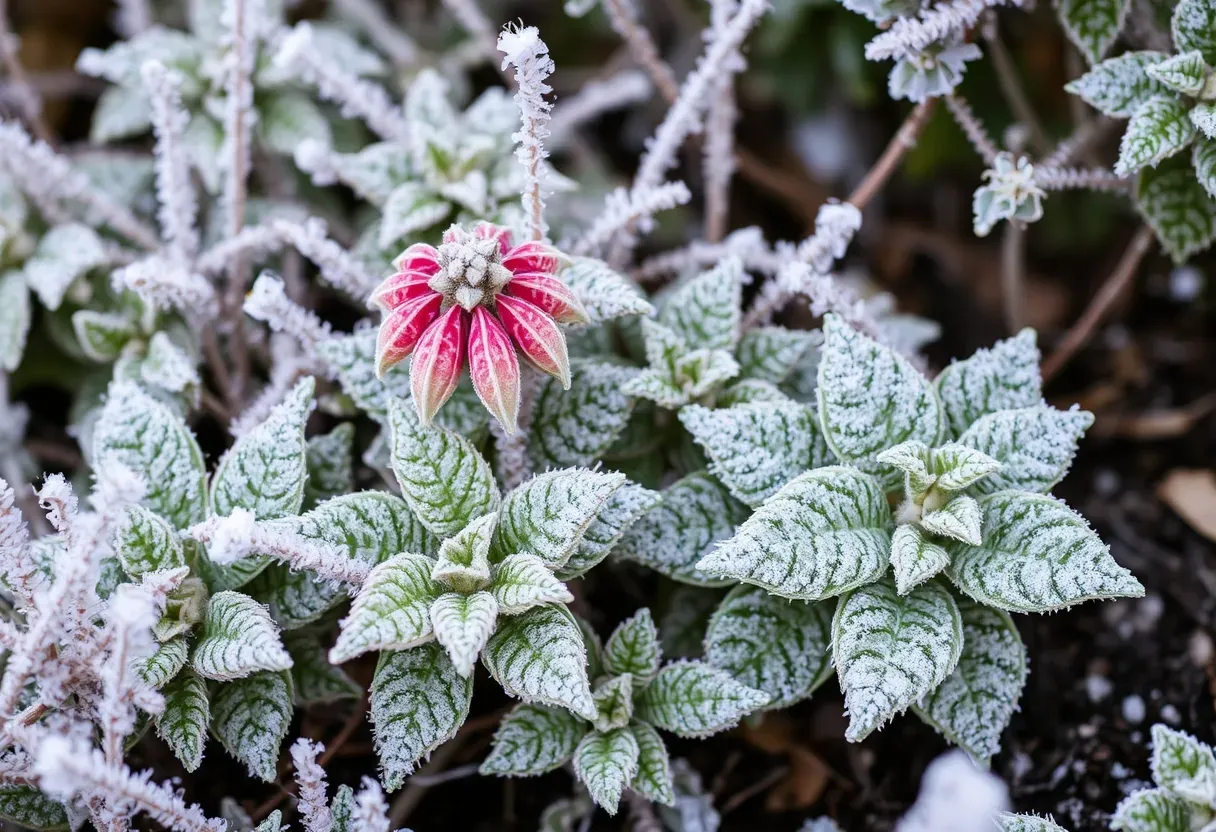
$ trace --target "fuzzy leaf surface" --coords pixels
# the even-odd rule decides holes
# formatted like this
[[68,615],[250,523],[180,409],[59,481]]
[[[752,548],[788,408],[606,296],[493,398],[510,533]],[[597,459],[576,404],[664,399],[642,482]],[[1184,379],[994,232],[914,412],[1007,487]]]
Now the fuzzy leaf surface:
[[392,558],[372,570],[353,602],[349,614],[341,623],[341,629],[336,642],[330,653],[330,661],[339,664],[371,650],[406,650],[431,640],[434,636],[429,610],[432,603],[445,589],[431,578],[432,560],[420,555],[404,553]]
[[593,800],[612,816],[616,814],[622,792],[638,773],[639,746],[633,734],[626,726],[606,732],[591,732],[580,742],[575,751],[573,759],[575,775],[587,788]]
[[1188,109],[1184,102],[1171,93],[1152,97],[1143,104],[1132,116],[1121,141],[1118,159],[1113,169],[1117,176],[1127,176],[1145,167],[1154,167],[1163,160],[1180,152],[1190,145],[1195,136],[1195,127],[1189,118]]
[[1111,829],[1126,832],[1191,832],[1194,828],[1191,822],[1191,808],[1185,800],[1163,789],[1143,789],[1128,796],[1119,803],[1111,820]]
[[571,363],[571,384],[568,392],[555,377],[545,377],[535,398],[528,449],[535,470],[590,466],[608,450],[625,429],[633,409],[634,399],[625,394],[623,387],[638,373],[635,369],[607,362],[588,359],[573,359]]
[[891,554],[891,566],[898,593],[902,596],[916,586],[923,583],[942,571],[950,562],[949,553],[914,523],[898,526],[892,535]]
[[630,723],[629,728],[639,747],[638,771],[630,784],[631,788],[647,799],[665,805],[674,805],[675,799],[670,757],[662,738],[657,730],[645,722],[635,720]]
[[327,500],[354,492],[353,457],[354,423],[344,422],[328,433],[309,438],[306,443],[307,481],[305,487],[305,506],[311,508]]
[[579,742],[588,732],[587,723],[564,708],[536,704],[524,703],[519,705],[504,718],[495,734],[490,754],[480,767],[481,774],[518,777],[539,775],[557,768],[570,760]]
[[677,661],[664,667],[642,694],[637,703],[637,715],[639,719],[682,737],[705,737],[734,726],[744,716],[766,705],[769,700],[768,694],[745,685],[731,677],[728,673],[701,661]]
[[494,630],[498,614],[498,605],[493,595],[485,590],[466,595],[454,592],[445,593],[435,600],[430,607],[430,616],[437,641],[446,651],[459,675],[470,679],[478,656]]
[[292,673],[294,700],[297,705],[327,704],[341,700],[358,699],[362,693],[362,687],[337,666],[331,664],[322,645],[316,636],[308,632],[297,631],[285,634],[285,645],[293,660]]
[[259,671],[283,671],[292,668],[291,658],[281,643],[277,626],[264,606],[248,596],[234,591],[223,591],[211,596],[202,628],[202,637],[194,649],[191,666],[202,677],[220,682],[243,678]]
[[1150,764],[1154,783],[1192,802],[1210,807],[1216,800],[1216,759],[1210,746],[1183,732],[1172,729],[1162,724],[1157,724],[1152,727],[1152,755]]
[[293,710],[290,678],[286,673],[262,672],[246,678],[218,685],[211,699],[211,730],[228,752],[247,767],[250,774],[267,782],[274,782],[280,746],[289,729]]
[[1078,410],[1060,411],[1045,405],[1002,411],[982,417],[959,438],[958,443],[978,450],[1001,463],[1001,468],[976,482],[973,487],[977,492],[985,494],[1011,489],[1045,493],[1063,478],[1071,465],[1079,441],[1094,420],[1092,414]]
[[614,491],[584,533],[577,548],[564,565],[556,571],[557,579],[565,581],[578,577],[604,560],[630,530],[637,521],[661,501],[660,494],[628,481],[622,487]]
[[662,651],[658,637],[658,631],[648,608],[643,608],[619,625],[609,638],[603,652],[603,659],[606,671],[612,675],[629,674],[633,679],[637,690],[644,688],[659,672],[662,660]]
[[115,527],[113,544],[124,571],[131,577],[137,579],[145,573],[179,568],[185,565],[184,551],[174,529],[160,516],[141,506],[133,505],[126,508]]
[[714,267],[681,284],[665,296],[658,320],[677,334],[691,350],[733,349],[740,337],[743,268],[742,261],[735,257],[728,257]]
[[1175,50],[1180,53],[1196,50],[1200,52],[1209,66],[1216,65],[1216,8],[1207,0],[1182,0],[1175,7],[1171,22],[1171,29]]
[[584,532],[613,493],[625,484],[625,476],[615,473],[604,473],[583,469],[565,469],[538,474],[509,493],[503,501],[494,535],[493,552],[497,559],[516,553],[537,555],[548,566],[555,569],[565,564],[578,545]]
[[563,606],[546,605],[505,620],[481,653],[486,668],[507,694],[528,702],[560,706],[589,721],[595,718],[596,713],[587,672],[587,653],[582,633],[572,616]]
[[195,771],[202,762],[210,717],[210,704],[205,680],[187,669],[166,685],[162,692],[165,700],[164,710],[156,719],[156,731],[189,773]]
[[508,556],[503,562],[495,567],[490,589],[501,613],[505,615],[517,615],[535,607],[550,603],[565,604],[575,600],[564,584],[555,577],[544,561],[535,555],[517,554]]
[[612,319],[629,316],[649,315],[654,309],[640,291],[630,280],[617,272],[606,263],[598,259],[586,257],[573,257],[570,264],[559,273],[560,279],[572,288],[583,305],[592,326]]
[[1135,197],[1138,210],[1154,231],[1159,241],[1177,265],[1183,263],[1193,254],[1208,248],[1216,235],[1216,202],[1199,182],[1193,170],[1183,159],[1165,161],[1156,168],[1147,168],[1141,171],[1137,184]]
[[1058,11],[1060,19],[1069,37],[1092,65],[1099,62],[1116,40],[1124,22],[1130,4],[1129,0],[1058,0]]
[[189,657],[189,641],[187,636],[178,636],[160,645],[153,654],[136,662],[136,669],[142,680],[155,689],[160,689],[180,672],[185,666]]
[[960,435],[981,417],[998,411],[1036,406],[1041,400],[1040,356],[1034,330],[1026,328],[1014,337],[997,342],[991,349],[981,349],[967,359],[950,364],[936,379],[935,384],[945,416],[948,431],[954,436]]
[[1168,93],[1168,89],[1147,74],[1146,67],[1165,60],[1169,56],[1164,53],[1151,51],[1137,51],[1126,53],[1099,63],[1079,78],[1066,85],[1065,90],[1080,97],[1092,106],[1106,115],[1117,118],[1129,118],[1153,96]]
[[377,329],[369,328],[352,334],[339,336],[320,342],[317,346],[318,353],[336,374],[344,392],[353,400],[356,405],[374,419],[383,423],[387,419],[390,400],[394,398],[408,400],[410,396],[410,384],[408,375],[401,365],[388,371],[383,379],[376,377],[375,360]]
[[1032,815],[1002,812],[996,818],[997,829],[1001,832],[1068,832],[1064,828],[1055,823],[1051,816],[1043,817]]
[[743,378],[766,381],[776,384],[784,381],[805,358],[822,343],[823,337],[820,331],[793,330],[775,326],[753,328],[742,335],[736,350],[736,357],[740,367],[740,373]]

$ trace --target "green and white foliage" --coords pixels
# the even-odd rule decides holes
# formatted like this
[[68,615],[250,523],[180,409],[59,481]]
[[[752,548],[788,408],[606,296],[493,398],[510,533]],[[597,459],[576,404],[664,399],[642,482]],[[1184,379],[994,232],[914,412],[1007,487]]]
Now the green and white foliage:
[[1152,727],[1152,746],[1151,771],[1156,787],[1133,792],[1119,804],[1111,820],[1111,829],[1133,832],[1195,832],[1209,828],[1216,817],[1216,759],[1210,746],[1185,733],[1157,724]]
[[204,678],[220,681],[229,681],[243,678],[260,671],[282,671],[291,669],[292,660],[279,637],[278,628],[266,609],[248,596],[234,591],[222,591],[211,597],[202,627],[200,639],[193,649],[191,663],[194,670]]
[[1061,0],[1056,4],[1059,17],[1069,37],[1086,58],[1090,64],[1098,63],[1108,52],[1121,31],[1131,4],[1128,0]]
[[570,389],[565,391],[557,379],[547,376],[541,383],[534,402],[528,451],[534,470],[591,465],[605,454],[625,429],[633,410],[635,399],[624,390],[638,372],[634,369],[611,362],[589,359],[572,359]]
[[1001,832],[1068,832],[1064,828],[1055,823],[1054,819],[1050,816],[1044,817],[1036,815],[1001,812],[995,820],[997,828]]
[[[616,814],[623,791],[630,789],[649,800],[673,806],[675,795],[669,756],[657,728],[688,737],[707,736],[733,726],[741,717],[767,703],[769,695],[740,683],[725,673],[702,662],[677,662],[663,667],[658,632],[647,608],[617,626],[594,663],[602,666],[602,675],[597,678],[591,713],[578,715],[550,706],[523,704],[507,715],[494,738],[491,752],[481,767],[482,773],[504,776],[535,776],[572,762],[575,777],[587,788],[593,800],[611,814]],[[599,651],[598,641],[588,639],[589,648]]]
[[28,785],[0,785],[0,819],[41,832],[62,832],[71,828],[68,814],[64,805],[45,796],[38,788]]
[[1040,355],[1036,343],[1036,333],[1031,329],[1024,329],[1014,337],[999,342],[990,349],[981,349],[965,360],[953,362],[939,374],[934,383],[944,412],[947,435],[956,438],[983,416],[1001,411],[1033,406],[1041,401]]
[[187,669],[166,685],[162,691],[165,702],[164,711],[155,718],[157,735],[166,743],[188,771],[195,771],[202,762],[211,716],[206,680]]
[[272,783],[275,778],[280,746],[289,729],[293,708],[293,697],[290,673],[265,671],[216,687],[212,693],[210,702],[211,732],[229,753],[248,768],[250,775]]

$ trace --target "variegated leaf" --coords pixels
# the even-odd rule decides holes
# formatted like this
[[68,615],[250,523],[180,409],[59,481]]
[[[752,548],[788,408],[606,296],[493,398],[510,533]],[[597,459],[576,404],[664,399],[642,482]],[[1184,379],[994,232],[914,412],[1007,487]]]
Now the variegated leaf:
[[584,533],[578,547],[563,566],[554,573],[559,580],[566,581],[578,577],[601,562],[612,551],[639,519],[661,501],[660,494],[627,481],[622,487],[614,491]]
[[494,736],[491,752],[480,768],[481,774],[518,777],[539,775],[561,766],[571,758],[579,742],[589,731],[586,722],[563,708],[525,703],[519,705],[504,717]]
[[1154,783],[1191,802],[1210,807],[1216,802],[1216,759],[1210,746],[1183,732],[1159,724],[1152,727],[1152,746],[1151,769]]
[[263,605],[246,595],[233,591],[224,591],[214,594],[209,601],[200,640],[193,650],[192,667],[203,678],[226,681],[243,678],[259,671],[285,671],[292,667],[291,657],[281,643],[277,626]]
[[188,636],[182,635],[171,639],[158,647],[152,655],[136,661],[135,668],[144,682],[156,689],[162,688],[184,668],[189,658],[189,641]]
[[454,592],[445,593],[435,600],[430,607],[430,616],[436,640],[444,648],[460,676],[470,679],[477,659],[495,629],[498,613],[498,605],[493,595],[485,590],[466,595]]
[[429,558],[404,552],[384,562],[371,571],[355,599],[348,615],[341,623],[341,629],[336,642],[330,653],[330,661],[338,665],[371,650],[406,650],[431,640],[434,636],[429,610],[432,603],[445,589],[431,578],[433,563]]
[[1216,10],[1208,0],[1181,0],[1175,7],[1171,22],[1171,29],[1175,50],[1180,53],[1196,50],[1200,52],[1209,66],[1216,65]]
[[363,691],[362,686],[357,683],[340,668],[330,663],[325,650],[316,635],[308,632],[296,631],[284,635],[285,645],[293,660],[292,673],[295,704],[303,706],[332,703],[339,700],[358,699]]
[[250,774],[268,782],[274,782],[280,746],[288,731],[292,715],[292,697],[290,677],[287,673],[263,672],[217,686],[211,698],[211,730],[228,752],[247,767]]
[[65,832],[71,828],[69,817],[64,805],[48,797],[36,787],[21,785],[0,785],[0,818],[6,822],[42,832]]
[[596,713],[587,672],[587,654],[582,632],[570,613],[562,606],[545,605],[505,620],[483,650],[482,659],[487,669],[508,694],[529,702],[560,706],[589,721],[595,718]]
[[192,671],[186,670],[166,685],[162,692],[165,703],[163,712],[156,717],[156,731],[189,773],[195,771],[202,762],[210,718],[210,706],[206,682]]
[[1040,357],[1034,330],[1027,328],[1014,337],[997,342],[991,349],[980,349],[967,359],[954,362],[941,372],[934,383],[942,404],[947,428],[951,435],[958,436],[981,417],[1004,410],[1031,407],[1040,404],[1042,383],[1039,367]]
[[[16,271],[10,271],[0,274],[0,368],[8,372],[14,371],[21,362],[31,322],[32,315],[29,292],[22,274]],[[0,806],[2,804],[4,792],[0,792]]]
[[942,571],[950,562],[949,553],[941,546],[936,543],[915,524],[910,523],[898,526],[892,535],[891,552],[891,563],[893,575],[898,593],[904,595],[916,586],[923,583]]
[[353,458],[354,423],[344,422],[326,434],[311,437],[306,443],[307,481],[305,487],[305,506],[311,508],[328,500],[354,491]]
[[662,651],[658,638],[658,632],[648,608],[643,608],[619,625],[609,638],[604,650],[603,657],[606,671],[612,675],[629,674],[637,691],[643,689],[659,672],[662,660]]
[[535,555],[518,554],[509,556],[494,568],[490,590],[498,605],[500,612],[505,615],[516,615],[538,606],[551,603],[562,604],[570,603],[574,598],[565,585],[555,577],[544,561]]
[[404,363],[388,370],[383,379],[377,377],[375,355],[378,329],[368,328],[349,335],[341,335],[318,343],[317,352],[336,375],[343,390],[355,404],[372,418],[382,423],[387,420],[390,400],[394,398],[408,400],[410,396],[410,381]]
[[1001,832],[1068,832],[1064,828],[1055,823],[1051,816],[1043,817],[1033,815],[1002,812],[995,819],[997,829]]
[[1190,120],[1187,106],[1174,94],[1154,96],[1136,110],[1123,135],[1114,171],[1119,176],[1128,176],[1145,167],[1155,167],[1163,160],[1180,152],[1190,145],[1195,135],[1195,127]]
[[1159,241],[1177,265],[1183,263],[1193,254],[1208,249],[1216,235],[1216,202],[1199,182],[1192,167],[1183,158],[1167,160],[1155,168],[1147,168],[1141,171],[1136,188],[1136,205],[1143,218],[1153,229]]
[[1164,789],[1144,789],[1134,792],[1119,803],[1111,820],[1111,829],[1126,832],[1190,832],[1195,828],[1192,824],[1192,810],[1186,801]]
[[548,376],[542,381],[533,406],[532,429],[529,435],[528,452],[535,470],[590,466],[608,450],[626,427],[633,409],[634,400],[624,392],[624,386],[638,373],[635,369],[608,362],[588,359],[573,359],[571,363],[571,382],[569,390],[564,390],[559,380]]
[[629,786],[648,800],[669,806],[675,804],[675,798],[670,759],[667,749],[658,731],[645,722],[633,720],[628,727],[639,747],[638,771]]
[[1147,66],[1163,61],[1169,56],[1164,53],[1151,51],[1137,51],[1126,53],[1099,63],[1088,72],[1065,86],[1066,91],[1078,96],[1107,116],[1119,118],[1129,118],[1145,103],[1155,95],[1168,93],[1168,89],[1148,75],[1146,71]]
[[622,792],[638,773],[639,747],[634,735],[628,728],[622,727],[606,732],[591,732],[580,742],[575,751],[573,761],[575,774],[586,786],[593,800],[612,816],[616,814]]
[[766,705],[769,700],[768,694],[741,684],[724,671],[700,661],[678,661],[663,667],[636,703],[637,718],[682,737],[705,737],[732,727],[744,716]]
[[605,262],[591,257],[572,257],[570,263],[559,274],[560,279],[573,289],[584,307],[593,326],[612,319],[629,316],[649,315],[653,309],[640,290],[627,278],[615,271]]
[[1066,475],[1075,454],[1079,440],[1093,422],[1093,414],[1078,410],[1060,411],[1044,405],[1033,407],[1002,411],[982,417],[959,438],[958,444],[978,450],[999,462],[1001,468],[974,483],[975,490],[985,494],[1008,489],[1047,492]]
[[633,716],[633,709],[635,684],[632,675],[625,673],[620,675],[610,677],[600,683],[594,692],[593,697],[597,711],[597,716],[592,725],[596,731],[605,732],[626,726]]
[[509,493],[503,501],[494,535],[493,556],[497,561],[511,554],[534,554],[554,570],[563,565],[578,546],[583,534],[614,492],[623,486],[626,480],[622,474],[597,472],[585,469],[566,469],[538,474]]
[[736,350],[736,357],[740,366],[740,373],[743,378],[766,381],[776,384],[785,380],[802,361],[823,342],[823,334],[819,331],[793,330],[776,326],[752,328],[744,333]]
[[981,533],[981,515],[979,505],[975,499],[966,495],[958,495],[938,509],[924,513],[920,521],[921,528],[932,534],[978,546],[982,542]]
[[1116,40],[1125,20],[1130,4],[1129,0],[1057,0],[1059,16],[1069,37],[1085,56],[1091,65],[1099,62]]
[[473,592],[487,586],[492,578],[489,556],[491,544],[498,517],[496,513],[492,512],[474,520],[459,532],[443,541],[439,548],[439,553],[431,574],[432,579],[461,592]]
[[114,529],[113,546],[125,573],[136,580],[145,573],[179,568],[185,565],[184,551],[175,531],[163,518],[142,506],[132,505],[124,510]]
[[679,285],[664,295],[658,321],[679,335],[690,350],[709,349],[733,349],[740,337],[743,265],[739,258],[731,256],[724,259],[716,266]]

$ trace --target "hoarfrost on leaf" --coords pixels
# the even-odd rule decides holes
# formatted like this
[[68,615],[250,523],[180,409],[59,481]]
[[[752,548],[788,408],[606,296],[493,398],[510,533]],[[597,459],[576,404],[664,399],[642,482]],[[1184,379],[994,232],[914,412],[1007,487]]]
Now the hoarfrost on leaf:
[[659,322],[677,334],[690,350],[733,349],[740,339],[743,268],[742,260],[732,256],[723,260],[715,267],[678,286],[664,297],[659,315]]
[[585,531],[614,492],[625,484],[625,477],[618,473],[607,473],[575,468],[552,471],[537,475],[510,492],[503,501],[494,535],[493,552],[495,559],[518,553],[536,555],[552,569],[563,566],[578,546]]
[[1161,724],[1152,726],[1152,745],[1151,770],[1154,783],[1194,803],[1216,808],[1216,759],[1210,746],[1183,732],[1175,730]]
[[1179,53],[1198,50],[1209,65],[1216,65],[1216,9],[1209,0],[1182,0],[1175,7],[1171,22],[1171,30],[1175,48]]
[[596,712],[587,672],[587,653],[581,630],[571,614],[562,606],[545,605],[504,620],[481,654],[486,668],[508,694],[529,702],[560,706],[589,721],[595,718]]
[[163,691],[165,706],[163,712],[156,717],[156,732],[170,748],[188,772],[194,772],[202,762],[210,718],[210,707],[205,680],[187,669],[166,685]]
[[622,791],[630,784],[637,773],[640,749],[632,732],[626,726],[606,732],[591,732],[578,744],[573,757],[574,771],[579,780],[586,785],[593,800],[611,815],[616,815]]
[[72,283],[93,269],[105,264],[108,260],[103,241],[93,228],[77,223],[54,226],[39,239],[36,249],[23,267],[24,275],[29,286],[48,310],[58,309]]
[[495,629],[498,613],[498,605],[493,595],[485,590],[466,595],[455,592],[446,593],[435,599],[430,608],[430,616],[436,640],[446,651],[458,675],[470,679],[477,659]]
[[1161,161],[1180,152],[1190,145],[1195,136],[1195,125],[1190,121],[1187,105],[1173,94],[1153,96],[1135,111],[1122,137],[1118,158],[1113,169],[1117,176],[1128,176],[1145,167],[1156,167]]
[[570,263],[559,274],[559,278],[571,287],[586,311],[592,326],[617,318],[652,314],[653,309],[640,290],[629,280],[601,260],[588,257],[572,257]]
[[281,671],[290,669],[292,665],[291,657],[281,643],[277,626],[270,616],[265,607],[246,595],[233,591],[222,591],[211,597],[202,629],[202,637],[193,650],[192,666],[199,675],[208,679],[227,681],[243,678],[259,671]]
[[1034,330],[1026,328],[1012,338],[997,342],[992,348],[977,350],[970,358],[954,362],[941,372],[935,383],[950,434],[957,437],[981,417],[1000,411],[1035,406],[1041,402],[1040,356]]
[[1130,0],[1058,0],[1058,11],[1060,19],[1069,37],[1085,56],[1090,64],[1095,64],[1107,53],[1117,38],[1131,5]]
[[628,481],[614,492],[585,531],[577,549],[556,573],[559,580],[570,580],[581,575],[601,562],[617,545],[639,519],[658,504],[661,498],[659,494]]
[[1190,832],[1195,828],[1192,824],[1192,809],[1185,800],[1164,789],[1141,789],[1126,797],[1119,803],[1111,820],[1111,829],[1126,832]]
[[574,596],[538,556],[526,554],[510,555],[494,568],[490,590],[498,604],[499,610],[503,615],[517,615],[535,607],[550,603],[565,604],[574,600]]
[[1170,56],[1164,53],[1151,51],[1137,51],[1126,53],[1099,63],[1088,72],[1065,86],[1066,91],[1078,96],[1105,115],[1117,118],[1129,118],[1153,96],[1168,93],[1168,89],[1147,74],[1146,67],[1163,61]]
[[754,328],[744,333],[736,349],[736,357],[740,367],[740,373],[743,378],[767,381],[775,384],[784,381],[811,352],[819,347],[823,340],[822,331],[793,330],[775,326]]
[[630,785],[633,790],[649,800],[669,806],[674,804],[675,798],[669,753],[658,731],[645,722],[635,720],[630,723],[629,728],[639,748],[638,770]]
[[160,516],[141,506],[132,505],[125,508],[114,529],[113,546],[126,574],[137,579],[145,573],[178,568],[185,565],[185,558],[182,546],[173,528]]
[[548,376],[542,381],[534,403],[528,451],[534,469],[590,466],[609,449],[626,427],[633,409],[633,400],[622,388],[637,374],[636,370],[609,362],[575,358],[571,362],[571,385],[568,391],[563,390],[559,380]]
[[491,752],[479,769],[482,774],[519,777],[539,775],[557,768],[570,760],[579,742],[588,732],[587,723],[564,708],[525,703],[519,705],[505,716],[494,736]]
[[953,498],[941,508],[924,514],[920,521],[921,528],[931,533],[954,540],[977,545],[981,544],[981,517],[979,505],[974,498],[966,495],[961,495]]
[[593,695],[597,710],[597,716],[593,723],[595,730],[601,732],[607,732],[626,726],[633,716],[634,690],[634,681],[630,673],[623,673],[600,682]]
[[608,639],[603,652],[603,659],[606,671],[613,675],[628,674],[633,678],[635,690],[641,690],[659,673],[662,659],[662,652],[658,637],[658,632],[648,608],[643,608],[619,625]]
[[427,557],[406,552],[392,558],[373,569],[353,602],[348,616],[342,621],[339,636],[330,653],[330,661],[338,665],[370,650],[406,650],[431,640],[434,636],[429,610],[431,604],[445,589],[431,578],[433,562]]
[[285,645],[293,660],[292,673],[294,700],[297,705],[328,704],[340,700],[359,699],[364,689],[338,667],[329,663],[326,651],[315,634],[303,630],[284,634]]
[[1146,69],[1147,74],[1173,91],[1192,98],[1202,92],[1208,71],[1202,55],[1198,50],[1178,54],[1159,63],[1149,65]]
[[1216,236],[1216,201],[1198,180],[1193,169],[1183,157],[1166,161],[1155,168],[1147,168],[1141,171],[1136,188],[1135,199],[1138,210],[1152,228],[1163,247],[1177,265],[1183,263],[1193,254],[1208,248]]
[[769,700],[768,694],[742,684],[726,672],[701,661],[677,661],[664,667],[644,691],[636,704],[637,718],[685,738],[705,737],[734,726],[744,716],[766,705]]
[[1043,817],[1033,815],[1002,812],[995,819],[996,825],[999,832],[1068,832],[1064,828],[1055,823],[1051,816]]
[[432,579],[461,592],[472,592],[483,588],[491,582],[491,572],[489,556],[492,540],[498,517],[497,513],[490,513],[474,520],[455,535],[444,540],[440,545],[437,559],[431,574]]
[[1093,414],[1078,410],[1059,411],[1044,404],[1015,410],[1003,410],[980,418],[958,439],[958,444],[975,449],[998,461],[1000,468],[974,483],[973,489],[984,494],[1010,489],[1043,493],[1047,492],[1064,477],[1070,467],[1080,439],[1093,422]]
[[211,699],[211,730],[228,752],[247,767],[251,775],[268,782],[274,782],[280,746],[289,729],[293,711],[290,678],[285,672],[261,672],[245,678],[219,685]]
[[891,562],[893,575],[898,593],[902,595],[936,575],[948,566],[950,561],[949,553],[924,533],[918,525],[909,523],[897,527],[892,535],[891,552]]

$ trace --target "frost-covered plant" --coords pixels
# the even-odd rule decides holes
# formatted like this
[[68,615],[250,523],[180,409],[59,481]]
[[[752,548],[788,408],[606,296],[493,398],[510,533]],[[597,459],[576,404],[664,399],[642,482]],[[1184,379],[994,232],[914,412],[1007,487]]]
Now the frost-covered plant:
[[734,726],[740,718],[766,702],[769,696],[737,682],[721,670],[699,661],[677,661],[664,665],[657,630],[647,608],[620,624],[601,649],[598,639],[588,632],[589,674],[594,680],[594,718],[541,704],[521,704],[506,717],[495,736],[492,751],[481,767],[482,773],[504,776],[535,776],[572,762],[575,777],[585,786],[594,802],[615,815],[626,788],[655,803],[675,805],[675,794],[670,757],[656,728],[684,737],[705,737]]
[[984,236],[1001,220],[1034,223],[1042,217],[1042,202],[1044,191],[1035,180],[1035,167],[1025,156],[1015,160],[1012,154],[1004,152],[997,155],[991,168],[983,174],[985,183],[976,190],[973,202],[974,228],[977,235]]
[[1111,820],[1110,829],[1126,832],[1199,832],[1212,829],[1216,819],[1216,759],[1210,746],[1185,733],[1159,724],[1152,726],[1152,754],[1150,766],[1155,788],[1142,789],[1131,794],[1119,803]]

